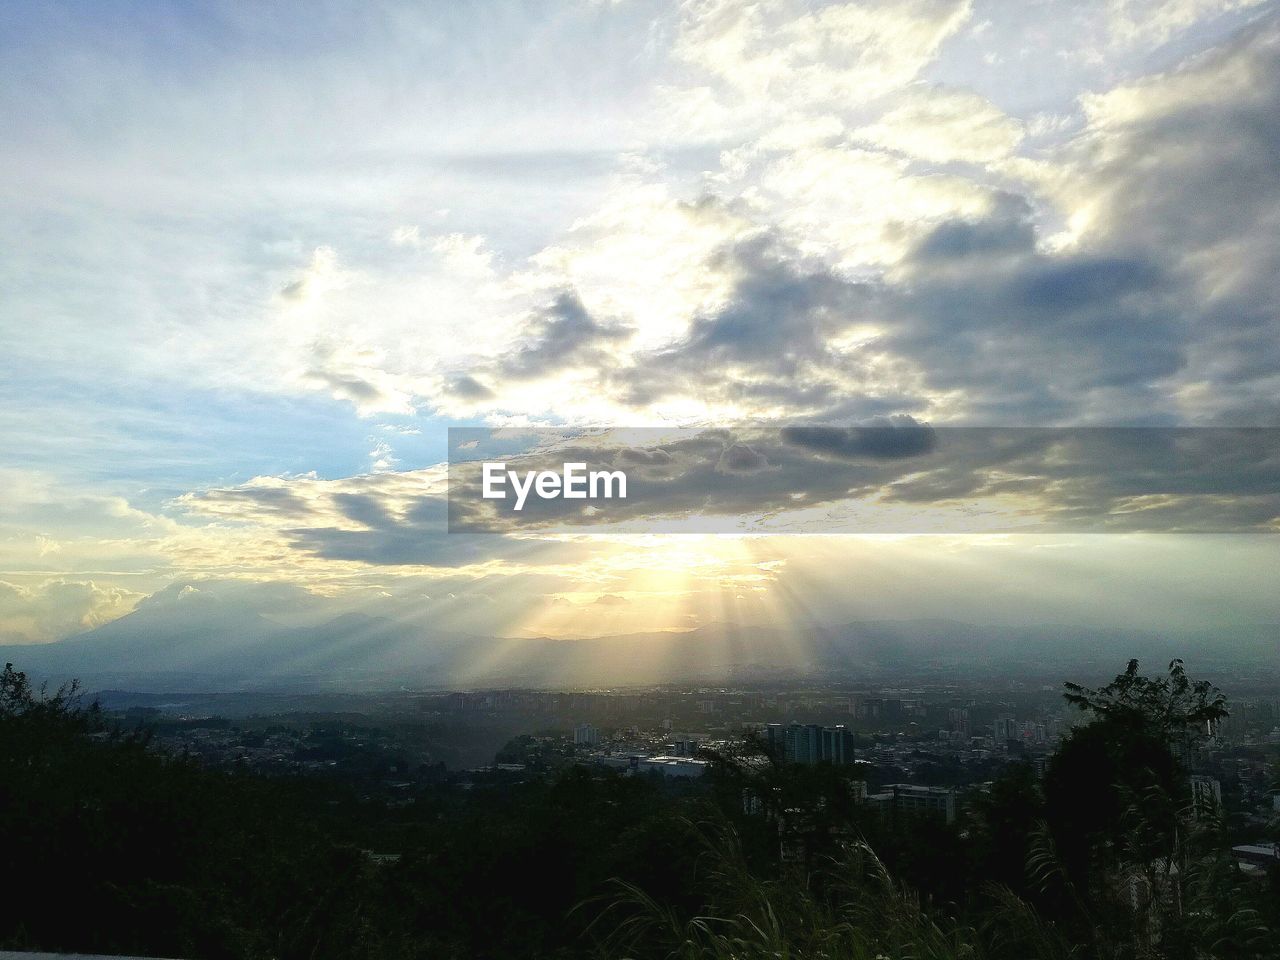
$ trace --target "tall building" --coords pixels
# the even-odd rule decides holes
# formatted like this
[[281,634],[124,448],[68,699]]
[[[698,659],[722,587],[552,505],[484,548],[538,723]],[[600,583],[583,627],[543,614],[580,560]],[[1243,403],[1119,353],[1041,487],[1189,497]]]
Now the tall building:
[[786,729],[785,740],[785,752],[787,760],[802,764],[815,764],[821,759],[822,735],[822,727],[816,724],[791,723]]
[[769,723],[764,728],[763,732],[766,744],[773,755],[780,758],[785,758],[785,726],[780,723]]
[[804,724],[793,722],[786,725],[774,723],[768,724],[764,731],[766,743],[778,755],[789,762],[812,765],[822,761],[828,761],[834,764],[851,764],[855,761],[853,733],[842,725],[825,728],[817,724]]
[[576,726],[574,730],[574,741],[575,745],[595,745],[599,740],[599,732],[591,723],[583,723]]
[[821,758],[837,765],[851,764],[854,760],[854,738],[852,733],[842,725],[831,728],[824,728],[821,732]]

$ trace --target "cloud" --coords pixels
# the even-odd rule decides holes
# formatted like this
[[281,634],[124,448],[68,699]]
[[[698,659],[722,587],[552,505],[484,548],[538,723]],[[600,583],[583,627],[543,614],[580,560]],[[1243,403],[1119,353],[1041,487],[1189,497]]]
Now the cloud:
[[1068,152],[1066,174],[1056,185],[1055,197],[1069,212],[1079,247],[1129,256],[1135,251],[1159,264],[1179,302],[1169,305],[1177,325],[1164,325],[1166,334],[1187,360],[1171,390],[1173,415],[1231,422],[1274,422],[1280,411],[1274,400],[1280,361],[1274,305],[1280,297],[1280,246],[1274,241],[1280,218],[1280,172],[1272,161],[1280,141],[1280,22],[1273,15],[1243,30],[1220,47],[1195,58],[1177,70],[1084,99],[1090,126]]
[[412,401],[413,387],[406,384],[403,378],[382,368],[379,351],[368,348],[362,348],[348,342],[318,341],[311,345],[309,363],[298,376],[301,381],[328,390],[334,398],[348,401],[364,416],[380,413],[412,414],[415,410]]
[[496,395],[492,390],[474,377],[470,375],[463,374],[450,379],[445,389],[448,394],[465,401],[480,403],[494,399]]
[[936,434],[928,425],[920,424],[909,416],[900,416],[851,427],[809,426],[784,426],[780,432],[782,442],[841,459],[894,459],[920,456],[933,450],[936,445]]
[[333,291],[342,289],[350,281],[350,274],[339,266],[337,254],[333,247],[322,246],[315,249],[307,269],[298,277],[285,284],[280,290],[281,299],[294,303],[299,303],[316,300]]
[[674,55],[706,73],[707,86],[694,86],[682,101],[676,97],[679,121],[713,128],[727,114],[760,122],[772,116],[790,116],[815,110],[842,111],[876,98],[912,80],[935,55],[941,43],[963,26],[971,13],[968,0],[898,0],[894,2],[840,3],[820,6],[789,0],[744,4],[728,0],[704,0],[684,6]]
[[911,86],[897,98],[892,108],[876,121],[855,131],[854,136],[890,150],[936,162],[963,161],[978,163],[990,163],[1007,157],[1017,148],[1023,137],[1023,124],[1005,114],[989,101],[976,93],[937,86]]
[[569,290],[558,294],[550,305],[529,320],[518,345],[499,365],[503,375],[517,379],[537,379],[549,377],[566,369],[601,366],[608,357],[607,347],[626,339],[630,332],[619,327],[600,323],[587,312],[578,296]]
[[486,282],[491,281],[494,277],[494,259],[492,251],[487,249],[485,237],[475,235],[455,234],[436,237],[431,245],[432,251],[440,257],[446,268],[454,274]]
[[847,282],[820,265],[807,265],[790,255],[774,236],[762,234],[739,241],[714,254],[708,266],[732,279],[721,303],[714,309],[693,318],[684,337],[650,353],[631,356],[631,363],[609,378],[626,403],[639,408],[659,404],[677,394],[693,397],[708,407],[749,412],[763,407],[820,409],[833,395],[830,368],[838,362],[830,343],[862,319],[869,294],[867,286]]
[[556,470],[564,462],[582,462],[588,471],[627,465],[627,498],[610,500],[528,499],[518,514],[508,502],[481,498],[479,461],[453,464],[450,479],[450,526],[456,532],[568,531],[593,528],[613,532],[768,530],[840,532],[1148,531],[1169,532],[1280,532],[1280,505],[1276,469],[1280,430],[1204,428],[936,428],[899,416],[846,427],[807,424],[651,431],[647,447],[662,457],[635,458],[643,430],[568,436],[551,431],[529,436],[525,452],[504,458],[511,471]]
[[574,548],[536,540],[516,541],[449,533],[445,470],[439,468],[417,471],[381,472],[337,480],[308,477],[285,478],[259,477],[239,486],[214,488],[182,495],[175,504],[189,517],[242,525],[266,543],[277,543],[304,562],[300,568],[316,578],[351,573],[348,564],[370,567],[398,566],[442,570],[489,564],[489,573],[497,573],[502,563],[549,562],[554,555]]
[[618,455],[618,462],[622,464],[666,464],[671,462],[672,457],[670,452],[662,448],[646,449],[628,447],[621,450]]
[[732,474],[747,474],[767,469],[769,465],[767,457],[754,449],[750,445],[741,443],[734,443],[724,448],[716,467],[717,472]]
[[[139,369],[232,389],[324,393],[368,415],[378,412],[610,419],[898,412],[994,416],[1028,401],[1027,416],[1095,416],[1107,405],[1168,417],[1265,415],[1274,356],[1265,344],[1274,270],[1272,179],[1275,87],[1273,24],[1237,1],[1116,2],[1003,14],[971,32],[971,3],[945,0],[851,3],[697,1],[655,16],[644,39],[619,41],[642,12],[619,9],[589,25],[602,43],[634,46],[617,115],[551,125],[567,108],[540,85],[527,108],[488,126],[474,125],[476,90],[422,67],[420,48],[406,41],[386,45],[373,76],[349,72],[370,58],[331,52],[282,73],[220,69],[201,74],[183,129],[193,135],[147,152],[146,162],[182,176],[125,177],[138,158],[114,148],[96,190],[151,183],[119,195],[113,230],[127,201],[149,211],[177,204],[192,213],[191,237],[134,216],[128,244],[95,234],[77,256],[91,266],[108,247],[119,259],[107,278],[117,307],[134,302],[115,277],[148,276],[137,296],[164,318],[129,326],[148,343],[128,353]],[[912,289],[928,256],[967,242],[982,283],[1009,282],[1012,293],[987,297],[991,311],[1022,309],[1016,287],[1037,282],[977,260],[977,245],[998,242],[1045,273],[1069,239],[1084,257],[1062,269],[1073,285],[1088,271],[1149,270],[1190,306],[1148,332],[1164,346],[1140,368],[1147,387],[1100,388],[1076,403],[1068,395],[1083,378],[1063,377],[1037,398],[1030,382],[1007,392],[1009,373],[966,322],[956,336],[961,370],[932,369],[946,359],[915,332],[946,342],[949,318]],[[1146,33],[1125,43],[1150,45],[1233,9],[1246,32],[1187,66],[1085,98],[1078,117],[1087,128],[1068,151],[1021,140],[1027,95],[972,71],[973,44],[1002,41],[1006,57],[1072,46],[1075,22],[1130,24]],[[193,189],[222,124],[248,122],[207,108],[241,100],[239,84],[264,95],[249,117],[260,124],[223,196]],[[1082,364],[1107,356],[1101,316],[1083,323],[1077,310],[1037,349],[1022,328],[1010,346],[1019,360],[1062,363],[1065,333],[1084,342]],[[58,58],[84,53],[85,88],[152,90],[142,62],[133,74],[74,35]],[[51,98],[18,117],[62,116],[52,136],[63,165],[94,150],[70,150],[80,113]],[[730,364],[720,383],[681,385],[649,362],[663,356],[687,372],[698,355]],[[506,69],[601,78],[595,56],[554,63],[510,62]],[[783,296],[776,327],[761,321],[788,271],[813,292],[809,307]],[[124,122],[140,141],[172,112],[145,98]],[[752,348],[780,350],[802,385],[779,384]],[[302,89],[346,89],[321,115],[295,109]],[[1175,56],[1138,62],[1115,53],[1094,87]],[[353,50],[383,42],[377,15],[350,31]],[[423,133],[419,105],[428,90],[450,108]],[[527,115],[540,119],[538,149],[514,155]],[[276,130],[279,115],[331,121],[332,128]],[[1051,113],[1073,113],[1072,93],[1045,88]],[[25,173],[45,187],[65,169],[27,162]],[[1116,327],[1140,326],[1133,285]],[[83,312],[70,301],[30,312],[51,318]],[[1179,40],[1189,51],[1221,36],[1218,28]],[[1030,213],[1010,218],[1000,206],[1018,192]],[[953,278],[933,293],[965,298],[973,291]],[[561,53],[597,47],[558,34]],[[123,255],[136,248],[153,258],[152,273]],[[421,186],[438,174],[453,203]],[[604,127],[652,136],[593,138]],[[521,29],[491,39],[525,48]],[[710,125],[674,130],[700,112]],[[174,30],[195,37],[200,24],[183,21]],[[436,53],[447,62],[462,48],[445,44]],[[991,374],[998,397],[981,399]]]
[[0,580],[0,639],[7,643],[46,642],[92,628],[129,612],[144,595],[124,588],[88,581],[53,578],[28,587]]
[[1176,34],[1204,20],[1230,12],[1262,5],[1266,0],[1109,0],[1107,5],[1109,34],[1113,44],[1155,46],[1166,42]]
[[991,219],[944,224],[923,239],[901,266],[902,283],[881,288],[875,307],[884,319],[875,347],[906,359],[918,370],[927,389],[952,396],[951,410],[977,422],[1159,422],[1169,415],[1165,382],[1186,367],[1186,306],[1178,280],[1161,262],[1156,251],[1120,250],[1043,253],[1035,246],[1020,203],[1014,203]]
[[385,472],[394,468],[400,461],[394,454],[394,449],[385,440],[375,440],[373,446],[369,453],[371,471],[375,473]]
[[[358,411],[580,422],[685,422],[768,417],[841,420],[904,414],[941,422],[1243,422],[1273,416],[1280,361],[1269,304],[1277,300],[1275,125],[1279,95],[1274,20],[1261,19],[1217,49],[1161,74],[1082,98],[1077,134],[1027,151],[1021,122],[975,91],[918,77],[970,15],[966,4],[937,2],[812,6],[773,0],[759,5],[696,3],[680,12],[674,52],[745,123],[692,191],[660,161],[623,161],[611,188],[584,214],[522,261],[496,253],[487,239],[471,232],[395,234],[404,272],[383,277],[366,265],[342,266],[328,246],[317,249],[291,306],[297,382],[351,403]],[[753,130],[750,103],[764,90],[789,124]],[[366,331],[356,320],[379,317]]]

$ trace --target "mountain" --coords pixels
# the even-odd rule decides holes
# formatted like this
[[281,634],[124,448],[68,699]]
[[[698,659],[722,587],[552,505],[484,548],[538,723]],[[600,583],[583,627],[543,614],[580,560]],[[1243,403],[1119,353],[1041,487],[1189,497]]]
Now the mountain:
[[[786,629],[715,622],[686,632],[655,632],[577,639],[488,637],[438,634],[425,625],[349,613],[310,627],[287,627],[236,603],[195,591],[182,591],[156,603],[144,602],[131,615],[55,644],[7,646],[2,655],[30,674],[57,682],[75,675],[93,689],[112,686],[141,690],[379,689],[498,686],[606,686],[668,682],[717,682],[774,679],[866,679],[896,674],[966,675],[1094,663],[1110,668],[1129,656],[1160,660],[1200,653],[1220,662],[1224,645],[1216,635],[1187,633],[1171,637],[1136,631],[1101,630],[1066,626],[983,626],[948,620],[863,621],[834,626],[807,625]],[[1235,631],[1230,646],[1239,656],[1265,662],[1275,654],[1280,627],[1263,625]]]

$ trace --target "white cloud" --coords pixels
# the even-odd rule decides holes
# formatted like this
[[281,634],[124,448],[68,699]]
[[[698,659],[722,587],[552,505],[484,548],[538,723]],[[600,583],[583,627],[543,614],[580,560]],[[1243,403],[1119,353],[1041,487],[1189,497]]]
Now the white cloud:
[[101,585],[91,580],[85,581],[56,578],[45,580],[29,587],[0,580],[0,640],[6,643],[47,642],[99,626],[129,612],[145,594],[114,586]]
[[1262,5],[1268,0],[1108,0],[1108,21],[1109,31],[1114,43],[1135,46],[1153,46],[1165,43],[1174,36],[1198,23],[1232,12]]
[[932,86],[913,86],[897,99],[891,109],[872,124],[859,128],[853,135],[890,150],[937,162],[961,161],[988,163],[1005,158],[1015,150],[1023,136],[1022,124],[1006,115],[983,97],[971,92]]
[[703,0],[685,5],[674,55],[713,78],[713,86],[694,86],[692,94],[707,114],[709,103],[720,103],[740,123],[754,124],[813,111],[841,113],[871,101],[913,80],[934,56],[942,42],[961,28],[971,14],[969,0],[897,0],[889,2],[814,4],[788,0],[771,0],[747,5],[733,0]]

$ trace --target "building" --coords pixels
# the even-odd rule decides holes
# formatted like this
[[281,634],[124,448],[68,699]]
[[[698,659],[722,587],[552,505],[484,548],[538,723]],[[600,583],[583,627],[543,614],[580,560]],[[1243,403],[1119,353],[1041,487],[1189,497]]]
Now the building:
[[656,756],[638,760],[637,771],[643,773],[655,771],[666,777],[700,777],[705,773],[709,765],[708,761],[684,757]]
[[956,815],[956,795],[953,789],[947,788],[906,784],[890,784],[880,793],[867,796],[867,801],[883,809],[891,807],[894,811],[941,817],[948,824],[954,822]]
[[595,726],[589,723],[583,723],[576,726],[574,730],[574,741],[575,745],[596,745],[599,741],[599,732]]
[[774,723],[768,724],[764,731],[767,744],[774,753],[791,762],[809,765],[824,761],[842,765],[852,764],[855,760],[854,749],[854,734],[842,725],[825,728],[817,724],[804,724],[795,722],[785,725]]
[[689,738],[675,740],[666,745],[670,754],[679,757],[691,757],[695,756],[700,748],[700,742],[695,739]]
[[816,724],[808,724],[792,723],[786,727],[784,742],[786,759],[796,763],[812,765],[821,759],[821,738],[822,728]]
[[1232,856],[1239,863],[1243,865],[1251,865],[1264,868],[1280,865],[1280,844],[1270,843],[1272,844],[1245,844],[1232,847]]
[[761,730],[766,744],[770,752],[776,756],[782,756],[784,752],[785,738],[785,728],[783,724],[777,723],[768,723]]
[[851,764],[855,761],[854,740],[853,733],[842,725],[831,728],[824,728],[821,732],[821,758],[837,765],[846,765]]

